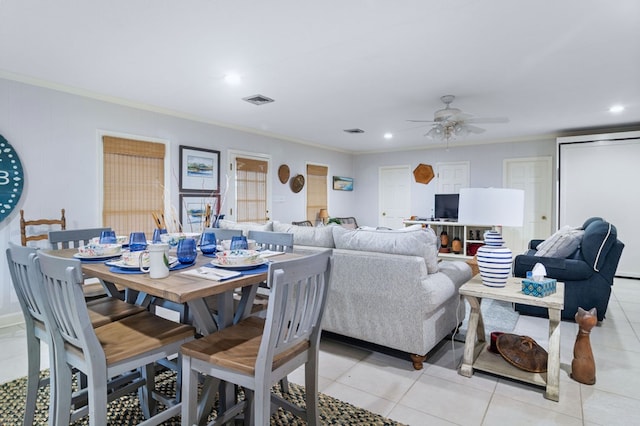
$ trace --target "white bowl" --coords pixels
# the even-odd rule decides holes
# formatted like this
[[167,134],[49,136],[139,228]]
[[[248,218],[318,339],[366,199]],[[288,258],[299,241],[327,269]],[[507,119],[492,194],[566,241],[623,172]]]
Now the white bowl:
[[254,250],[226,250],[217,255],[217,260],[218,264],[235,266],[238,265],[251,265],[257,263],[260,258],[258,252]]
[[120,253],[122,248],[121,244],[108,244],[90,243],[90,244],[83,246],[78,247],[78,252],[85,256],[103,256],[116,255]]
[[140,262],[140,256],[144,256],[142,258],[144,267],[148,267],[150,264],[150,259],[148,251],[133,251],[135,252],[128,251],[124,251],[121,258],[123,263],[128,266],[139,266]]

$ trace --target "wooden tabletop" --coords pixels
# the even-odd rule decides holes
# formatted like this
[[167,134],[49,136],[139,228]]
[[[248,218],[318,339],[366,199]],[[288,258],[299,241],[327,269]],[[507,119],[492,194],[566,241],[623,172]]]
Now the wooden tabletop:
[[[220,294],[238,288],[257,284],[267,280],[267,272],[242,276],[219,282],[179,273],[186,270],[197,268],[210,262],[212,259],[199,254],[195,265],[187,269],[171,271],[168,277],[160,279],[151,279],[148,274],[123,274],[110,271],[110,267],[101,262],[94,263],[82,262],[83,272],[89,277],[99,278],[106,282],[115,283],[122,286],[154,296],[163,298],[178,303],[184,303],[192,300]],[[62,257],[71,258],[77,252],[76,248],[51,251],[50,253]],[[284,254],[268,258],[273,262],[277,262],[299,256],[294,254]]]

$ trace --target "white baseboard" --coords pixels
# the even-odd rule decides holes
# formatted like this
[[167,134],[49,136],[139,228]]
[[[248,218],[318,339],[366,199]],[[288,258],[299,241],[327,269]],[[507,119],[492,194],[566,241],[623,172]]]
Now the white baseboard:
[[21,312],[16,312],[8,315],[0,316],[0,328],[2,328],[14,326],[24,324],[24,318]]

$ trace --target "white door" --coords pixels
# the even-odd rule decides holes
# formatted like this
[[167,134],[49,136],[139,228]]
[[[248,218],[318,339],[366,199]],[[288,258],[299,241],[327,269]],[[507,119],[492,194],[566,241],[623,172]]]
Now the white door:
[[504,159],[503,180],[504,187],[508,188],[523,189],[525,193],[524,214],[524,226],[520,228],[503,228],[503,235],[507,247],[511,248],[514,254],[519,254],[525,252],[530,239],[546,239],[551,233],[552,201],[552,157],[535,157],[537,158]]
[[459,193],[460,188],[464,188],[469,187],[469,162],[451,162],[449,163],[437,163],[436,166],[437,188],[437,194],[448,194]]
[[378,226],[386,227],[394,229],[403,227],[403,220],[410,218],[411,204],[411,196],[410,192],[411,178],[411,171],[410,166],[392,166],[388,167],[380,167],[379,172],[379,203]]

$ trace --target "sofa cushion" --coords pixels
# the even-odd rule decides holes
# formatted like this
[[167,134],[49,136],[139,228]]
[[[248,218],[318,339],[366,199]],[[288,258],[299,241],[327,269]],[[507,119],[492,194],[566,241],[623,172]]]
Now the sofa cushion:
[[388,253],[423,257],[429,274],[438,273],[438,240],[433,230],[429,228],[408,230],[349,230],[342,227],[333,227],[333,236],[336,248],[354,250]]
[[585,260],[595,271],[599,271],[602,267],[608,253],[617,240],[617,228],[604,220],[592,221],[585,229],[581,247],[582,255]]
[[273,221],[273,232],[281,232],[292,233],[294,237],[294,245],[300,245],[333,248],[335,248],[332,228],[339,226],[334,225],[318,227],[301,226]]
[[242,230],[243,236],[248,236],[248,232],[251,230],[258,231],[273,231],[273,226],[272,222],[268,222],[264,224],[255,223],[249,222],[240,222],[240,223],[224,219],[219,221],[219,228],[225,229]]
[[546,257],[567,258],[577,251],[584,234],[584,230],[575,228],[570,226],[565,226],[559,230],[546,240],[539,244],[535,256]]

